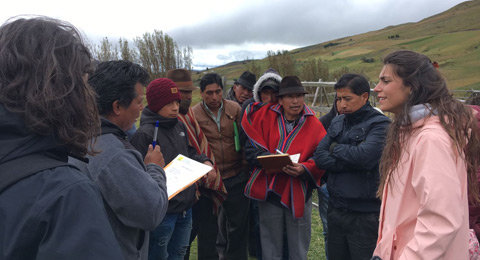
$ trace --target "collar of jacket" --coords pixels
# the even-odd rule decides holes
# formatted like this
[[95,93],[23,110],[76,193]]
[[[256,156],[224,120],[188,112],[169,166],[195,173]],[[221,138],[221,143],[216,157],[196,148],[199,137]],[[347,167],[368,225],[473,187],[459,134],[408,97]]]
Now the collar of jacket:
[[[235,110],[235,105],[237,105],[239,104],[234,101],[228,100],[223,98],[222,100],[222,104],[219,110],[223,114],[223,113],[229,118],[233,120],[237,120],[237,110]],[[202,100],[200,104],[198,105],[202,108],[206,115],[213,120],[214,120],[210,115],[209,109],[208,111],[207,108],[208,108],[206,105],[203,100]]]
[[[410,110],[409,115],[411,123],[413,124],[429,115],[436,115],[439,113],[436,109],[432,111],[432,106],[428,103],[424,103],[426,104],[418,104],[411,107]],[[403,119],[401,125],[407,125],[407,123]]]
[[109,134],[113,134],[114,135],[118,138],[122,140],[128,140],[127,138],[127,134],[118,126],[107,119],[102,117],[101,120],[101,135]]
[[168,118],[161,116],[156,113],[147,108],[146,106],[142,112],[142,113],[140,121],[140,125],[149,124],[153,124],[154,126],[157,120],[159,121],[159,127],[165,129],[169,129],[175,126],[178,122],[178,117],[176,118]]
[[354,112],[349,114],[345,114],[345,119],[350,123],[355,123],[364,119],[365,115],[370,112],[373,108],[370,104],[368,100],[364,106],[363,106],[358,110]]

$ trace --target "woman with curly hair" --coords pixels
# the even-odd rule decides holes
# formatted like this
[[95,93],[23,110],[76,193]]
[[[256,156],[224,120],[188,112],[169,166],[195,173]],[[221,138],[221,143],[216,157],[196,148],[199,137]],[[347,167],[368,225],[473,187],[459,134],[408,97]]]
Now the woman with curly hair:
[[20,18],[11,19],[0,27],[0,246],[0,258],[5,259],[124,259],[108,221],[100,193],[89,179],[76,168],[68,164],[68,155],[80,158],[87,154],[89,139],[95,137],[100,123],[93,91],[86,82],[88,74],[91,70],[91,56],[76,28],[67,23],[46,17],[36,17],[28,19]]
[[474,201],[478,201],[478,189],[476,176],[480,150],[477,123],[471,109],[458,101],[449,93],[445,79],[426,56],[412,51],[403,50],[391,53],[384,58],[384,66],[379,76],[380,81],[374,89],[377,93],[381,110],[394,113],[394,120],[389,130],[380,165],[381,178],[378,195],[382,200],[378,242],[374,254],[379,259],[468,259],[469,231],[468,204],[469,197]]

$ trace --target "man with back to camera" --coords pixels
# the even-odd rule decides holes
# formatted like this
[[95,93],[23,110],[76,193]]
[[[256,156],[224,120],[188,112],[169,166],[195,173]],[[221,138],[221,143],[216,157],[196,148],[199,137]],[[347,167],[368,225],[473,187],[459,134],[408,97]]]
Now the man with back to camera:
[[202,101],[193,107],[194,112],[199,124],[211,146],[216,159],[216,163],[222,176],[223,181],[228,193],[227,198],[220,208],[218,224],[219,228],[217,243],[217,248],[219,255],[219,259],[236,259],[247,260],[248,226],[249,200],[244,194],[243,191],[248,178],[246,162],[244,162],[240,143],[237,130],[239,130],[241,117],[241,108],[237,103],[222,98],[223,88],[223,83],[220,75],[213,73],[208,73],[203,76],[200,82],[200,86]]
[[248,71],[244,71],[241,75],[239,79],[235,81],[233,86],[232,86],[227,94],[226,100],[230,100],[236,102],[241,106],[247,100],[253,97],[253,92],[252,92],[254,85],[256,82],[256,75]]
[[378,231],[378,219],[380,208],[380,201],[376,196],[379,179],[379,161],[382,153],[385,137],[390,120],[380,112],[373,108],[368,101],[370,90],[369,82],[362,76],[354,74],[344,74],[334,86],[337,98],[336,103],[339,115],[334,117],[325,137],[320,142],[313,157],[318,168],[325,169],[328,175],[327,182],[327,188],[330,196],[327,216],[328,234],[328,259],[370,259],[375,249]]
[[95,72],[88,81],[97,93],[97,103],[101,119],[101,134],[97,137],[95,147],[100,153],[95,156],[89,156],[90,161],[88,165],[74,159],[69,160],[88,174],[88,175],[100,189],[112,228],[122,249],[125,259],[148,259],[148,250],[149,232],[159,225],[166,213],[168,204],[165,174],[162,168],[165,164],[159,145],[154,150],[150,144],[144,161],[142,155],[129,143],[126,132],[138,118],[143,108],[144,88],[148,82],[149,76],[146,70],[139,65],[128,61],[119,60],[103,62],[99,64]]

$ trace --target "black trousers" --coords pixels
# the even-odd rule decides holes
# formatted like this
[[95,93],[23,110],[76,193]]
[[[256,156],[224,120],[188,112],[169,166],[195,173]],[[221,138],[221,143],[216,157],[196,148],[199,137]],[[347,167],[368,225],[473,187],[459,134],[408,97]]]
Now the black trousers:
[[335,208],[330,204],[328,208],[328,214],[327,218],[328,228],[328,253],[329,259],[342,260],[370,260],[373,254],[376,244],[378,233],[378,219],[379,213],[348,212]]
[[223,180],[228,193],[227,198],[220,208],[218,219],[218,226],[219,230],[217,238],[217,252],[218,250],[220,260],[247,260],[248,258],[247,250],[248,244],[249,222],[249,199],[244,194],[244,190],[248,176],[242,172],[239,175]]
[[[193,205],[192,210],[192,229],[190,239],[190,245],[197,236],[197,259],[202,260],[218,260],[219,258],[216,246],[217,232],[218,234],[217,216],[213,212],[213,203],[211,199],[202,195],[197,202]],[[190,246],[184,259],[184,260],[188,260],[190,257]]]

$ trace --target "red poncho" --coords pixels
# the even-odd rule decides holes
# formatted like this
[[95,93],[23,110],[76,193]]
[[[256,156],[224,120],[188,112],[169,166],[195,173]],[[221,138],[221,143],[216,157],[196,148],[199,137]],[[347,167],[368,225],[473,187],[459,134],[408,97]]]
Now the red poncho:
[[[212,181],[207,180],[206,176],[200,179],[197,183],[197,185],[206,188],[202,190],[203,194],[204,195],[211,198],[214,204],[214,212],[217,213],[220,206],[227,196],[227,192],[225,187],[224,187],[220,172],[218,170],[215,160],[213,152],[210,147],[207,140],[196,119],[193,112],[192,108],[189,108],[187,115],[179,114],[178,119],[184,123],[187,129],[189,141],[191,146],[195,148],[199,154],[204,154],[211,159],[214,163],[214,167],[217,173],[216,175],[216,179]],[[200,194],[197,194],[198,197]]]
[[[317,168],[312,158],[314,151],[321,139],[325,136],[326,132],[320,121],[315,117],[315,113],[305,105],[297,126],[287,136],[283,116],[283,108],[278,104],[274,105],[270,104],[254,103],[247,107],[242,122],[242,127],[252,143],[257,149],[261,149],[274,154],[276,149],[288,154],[292,155],[300,153],[299,163],[303,164],[306,169],[305,174],[319,187],[321,178],[325,171]],[[307,180],[306,176],[298,177],[293,177],[283,172],[267,174],[260,168],[254,168],[251,176],[245,188],[245,195],[253,199],[260,200],[266,200],[268,193],[272,192],[280,196],[282,205],[292,210],[292,213],[295,218],[302,218],[304,213],[305,200],[308,190],[314,188],[312,184]]]

